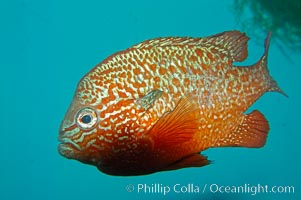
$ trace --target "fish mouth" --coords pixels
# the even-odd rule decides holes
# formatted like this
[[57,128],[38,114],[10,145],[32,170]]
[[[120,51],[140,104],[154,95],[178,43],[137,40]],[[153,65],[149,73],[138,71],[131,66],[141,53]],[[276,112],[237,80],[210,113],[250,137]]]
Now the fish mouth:
[[58,151],[60,154],[61,155],[67,158],[75,158],[75,153],[81,151],[81,150],[80,146],[73,141],[69,138],[65,138],[59,137],[58,139],[60,143],[58,146]]
[[58,150],[61,155],[65,157],[72,157],[70,156],[74,154],[74,152],[82,151],[79,145],[71,139],[72,135],[73,135],[72,132],[77,127],[70,122],[65,120],[64,119],[60,126],[59,131],[59,135],[58,140],[60,143],[58,146]]

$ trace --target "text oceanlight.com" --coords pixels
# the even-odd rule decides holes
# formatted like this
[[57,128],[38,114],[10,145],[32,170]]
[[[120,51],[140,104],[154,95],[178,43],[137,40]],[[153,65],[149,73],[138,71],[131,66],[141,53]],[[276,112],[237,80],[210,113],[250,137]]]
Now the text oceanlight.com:
[[166,195],[170,193],[188,194],[205,193],[233,194],[248,194],[253,195],[266,193],[271,194],[294,194],[296,187],[287,185],[285,186],[279,185],[277,186],[273,185],[273,186],[261,184],[253,185],[250,184],[234,185],[207,184],[200,185],[191,183],[185,184],[164,185],[159,183],[149,184],[138,183],[134,185],[129,183],[126,187],[126,191],[130,192],[134,192],[140,194],[159,194]]

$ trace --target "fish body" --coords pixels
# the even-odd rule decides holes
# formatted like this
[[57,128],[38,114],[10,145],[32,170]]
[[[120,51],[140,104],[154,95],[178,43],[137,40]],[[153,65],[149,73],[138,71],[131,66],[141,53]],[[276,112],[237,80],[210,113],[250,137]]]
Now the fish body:
[[268,91],[276,91],[284,94],[269,74],[267,67],[267,58],[270,34],[266,37],[264,54],[254,65],[242,67],[234,66],[232,62],[239,62],[245,60],[248,54],[247,49],[248,36],[238,31],[229,31],[212,36],[201,38],[191,38],[171,37],[148,40],[112,55],[96,66],[80,80],[72,102],[61,125],[59,139],[61,143],[58,148],[62,156],[95,166],[102,172],[113,175],[141,175],[161,171],[178,169],[188,167],[200,167],[210,163],[209,159],[199,153],[209,148],[216,147],[237,146],[254,148],[261,147],[265,144],[269,129],[269,125],[263,114],[256,110],[248,114],[243,113],[262,95]]

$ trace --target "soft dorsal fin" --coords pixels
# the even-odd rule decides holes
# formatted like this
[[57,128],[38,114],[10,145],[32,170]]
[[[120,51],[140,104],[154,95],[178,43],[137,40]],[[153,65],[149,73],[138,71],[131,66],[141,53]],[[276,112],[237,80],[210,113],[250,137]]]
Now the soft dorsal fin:
[[153,139],[155,148],[163,149],[168,148],[171,146],[182,144],[188,141],[193,138],[193,137],[198,131],[200,115],[199,112],[199,108],[195,101],[190,97],[186,97],[184,96],[179,102],[173,111],[164,114],[157,122],[152,128],[149,132],[150,137]]
[[248,54],[247,43],[249,39],[245,34],[238,31],[229,31],[211,36],[210,37],[204,38],[204,43],[209,46],[210,45],[215,46],[218,51],[227,55],[231,58],[233,62],[238,62],[243,61],[247,58]]
[[181,46],[185,45],[199,47],[214,47],[219,52],[225,54],[230,57],[233,62],[241,61],[245,60],[248,54],[247,47],[247,42],[249,39],[245,34],[238,31],[228,31],[222,33],[211,36],[201,38],[183,37],[172,37],[158,38],[145,41],[135,45],[131,48],[137,49],[146,48],[160,47],[173,46]]

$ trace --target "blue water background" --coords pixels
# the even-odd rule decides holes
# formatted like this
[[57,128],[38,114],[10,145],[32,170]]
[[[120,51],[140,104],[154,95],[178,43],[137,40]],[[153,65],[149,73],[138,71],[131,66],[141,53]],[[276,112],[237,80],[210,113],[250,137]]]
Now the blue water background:
[[[103,174],[94,167],[61,157],[57,151],[58,127],[71,101],[77,83],[86,72],[109,55],[146,39],[165,36],[207,36],[227,30],[240,29],[231,11],[232,1],[207,0],[165,1],[156,0],[148,1],[104,1],[88,0],[84,1],[34,0],[6,0],[0,2],[0,73],[1,109],[0,118],[1,126],[0,153],[0,200],[38,199],[65,200],[95,199],[93,200],[109,199],[238,199],[301,199],[300,190],[301,183],[300,146],[300,106],[301,66],[300,53],[286,50],[294,62],[290,62],[272,42],[269,57],[269,68],[272,75],[290,98],[286,98],[276,93],[267,93],[249,109],[260,109],[269,121],[271,128],[266,146],[260,149],[230,148],[211,149],[204,152],[215,163],[202,168],[192,168],[137,177],[116,177]],[[126,192],[125,187],[129,184],[160,184],[169,186],[192,183],[199,186],[214,184],[223,185],[263,184],[284,186],[289,185],[295,186],[295,194],[226,194],[206,192],[181,194],[171,193],[167,195],[131,192]],[[263,51],[263,37],[260,46],[251,39],[249,43],[249,58],[245,63],[250,64],[258,60]]]

